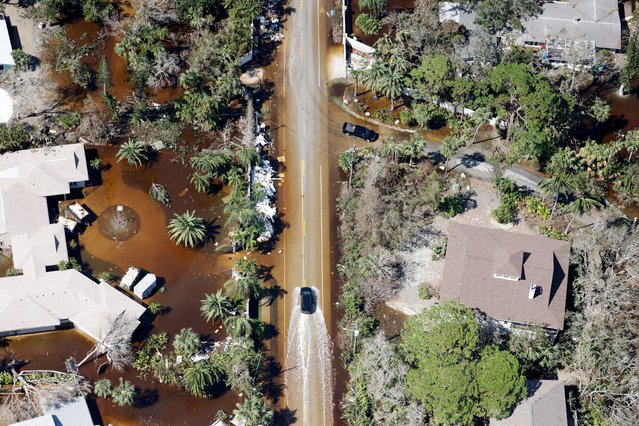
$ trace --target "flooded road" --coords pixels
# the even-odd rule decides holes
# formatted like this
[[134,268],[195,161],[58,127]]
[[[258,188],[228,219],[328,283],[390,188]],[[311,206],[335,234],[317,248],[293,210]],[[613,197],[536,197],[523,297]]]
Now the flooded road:
[[[278,329],[285,334],[278,342],[278,357],[284,364],[286,380],[289,386],[286,390],[286,403],[296,424],[309,425],[333,425],[332,389],[324,389],[320,377],[333,377],[332,356],[330,350],[324,362],[319,358],[322,351],[315,350],[320,332],[327,329],[326,321],[330,324],[331,303],[333,296],[331,273],[330,215],[328,185],[330,172],[327,121],[328,99],[325,73],[327,28],[325,14],[320,11],[321,2],[307,2],[295,0],[289,4],[294,10],[287,22],[286,42],[280,56],[280,64],[285,74],[278,98],[285,108],[279,116],[279,154],[285,157],[285,176],[282,194],[285,221],[288,225],[282,235],[285,257],[285,274],[283,284],[286,293],[278,308]],[[314,322],[323,319],[324,324],[311,327],[303,326],[296,341],[304,352],[302,368],[298,359],[286,358],[288,340],[293,338],[287,331],[291,327],[295,328],[295,316],[299,314],[295,289],[303,286],[316,287],[321,305],[318,309],[326,314],[327,318],[313,317]],[[302,375],[297,374],[296,368],[307,369]],[[300,318],[306,322],[309,318]]]

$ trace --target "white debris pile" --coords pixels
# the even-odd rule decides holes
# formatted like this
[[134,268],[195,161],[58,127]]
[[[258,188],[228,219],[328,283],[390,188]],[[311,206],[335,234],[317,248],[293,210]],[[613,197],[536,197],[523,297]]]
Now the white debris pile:
[[263,160],[261,165],[256,165],[252,171],[252,181],[254,185],[260,185],[263,191],[264,198],[258,201],[256,207],[262,218],[264,223],[264,230],[257,240],[259,243],[267,241],[273,236],[274,230],[274,218],[277,213],[276,207],[272,205],[272,201],[275,195],[276,191],[273,181],[275,172],[270,164],[267,160]]

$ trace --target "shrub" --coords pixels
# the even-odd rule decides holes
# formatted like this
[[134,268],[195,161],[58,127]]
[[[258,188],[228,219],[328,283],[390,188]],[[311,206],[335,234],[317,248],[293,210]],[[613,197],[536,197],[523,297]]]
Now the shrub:
[[433,294],[432,293],[430,288],[427,284],[423,284],[419,287],[418,292],[418,297],[423,300],[426,300],[431,298]]
[[401,123],[408,126],[414,126],[416,123],[414,116],[411,110],[407,109],[402,109],[399,114]]
[[20,70],[27,70],[32,68],[34,64],[34,57],[26,53],[20,48],[12,50],[12,56],[14,60],[15,67]]
[[549,207],[545,206],[543,202],[538,198],[531,195],[526,197],[525,201],[527,210],[529,214],[538,216],[544,220],[548,220],[551,214],[551,210]]
[[368,14],[362,12],[357,18],[355,24],[367,35],[372,35],[376,34],[381,30],[382,24],[380,20],[372,17]]
[[439,241],[433,246],[433,250],[432,259],[434,261],[439,260],[445,257],[447,249],[447,241],[448,240],[444,239]]
[[541,234],[546,236],[549,238],[557,240],[567,240],[568,238],[567,234],[565,234],[556,229],[555,227],[551,226],[541,226],[537,229]]
[[437,211],[441,213],[444,217],[451,218],[459,214],[463,211],[463,203],[462,198],[458,195],[449,195],[444,197],[437,203]]
[[61,126],[68,130],[76,128],[80,124],[81,120],[81,115],[75,111],[71,113],[67,113],[60,116],[59,123]]
[[11,372],[5,371],[0,373],[0,385],[9,385],[13,384],[13,375]]
[[491,216],[498,222],[502,224],[510,223],[515,220],[516,214],[516,209],[510,204],[506,203],[502,203],[502,204],[491,212]]

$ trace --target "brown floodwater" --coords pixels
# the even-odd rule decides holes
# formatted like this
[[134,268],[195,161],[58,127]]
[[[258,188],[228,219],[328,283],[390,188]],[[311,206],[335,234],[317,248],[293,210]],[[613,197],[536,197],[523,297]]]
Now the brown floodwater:
[[[209,196],[195,192],[188,182],[189,168],[175,163],[175,154],[170,152],[162,153],[156,161],[149,166],[134,167],[114,161],[116,147],[97,148],[105,167],[102,177],[103,185],[86,188],[82,203],[98,216],[112,205],[123,204],[135,210],[141,221],[139,231],[130,239],[120,242],[111,240],[103,235],[95,224],[88,226],[79,239],[82,249],[82,261],[87,263],[94,276],[105,270],[120,275],[130,266],[134,265],[157,275],[164,291],[158,291],[144,303],[158,302],[165,307],[165,312],[138,331],[138,339],[150,332],[165,331],[172,336],[184,327],[191,327],[205,339],[220,340],[225,336],[223,330],[205,323],[199,314],[199,304],[204,295],[219,288],[229,276],[229,269],[237,255],[226,255],[215,252],[215,242],[224,236],[219,234],[203,248],[194,250],[176,246],[167,236],[166,225],[173,212],[181,213],[188,208],[217,226],[223,224],[221,193]],[[92,380],[105,377],[117,382],[120,376],[134,383],[141,395],[132,407],[119,407],[104,399],[96,398],[103,424],[131,425],[144,424],[171,425],[202,425],[211,423],[218,409],[231,413],[239,396],[230,391],[215,399],[199,399],[191,396],[180,389],[159,384],[150,378],[146,381],[139,379],[132,367],[119,374],[108,369],[105,374],[97,375],[95,364],[89,363],[81,368],[81,373]],[[91,346],[91,341],[73,329],[55,332],[9,338],[6,349],[30,361],[28,368],[63,368],[64,362],[70,355],[81,359]],[[171,208],[164,207],[150,198],[146,191],[152,181],[166,185],[172,197]]]

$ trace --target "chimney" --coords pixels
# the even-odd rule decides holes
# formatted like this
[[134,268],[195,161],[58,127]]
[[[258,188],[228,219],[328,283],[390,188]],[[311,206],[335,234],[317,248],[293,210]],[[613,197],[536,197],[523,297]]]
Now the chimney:
[[529,288],[529,293],[528,297],[531,301],[536,295],[538,286],[534,284],[531,284]]

